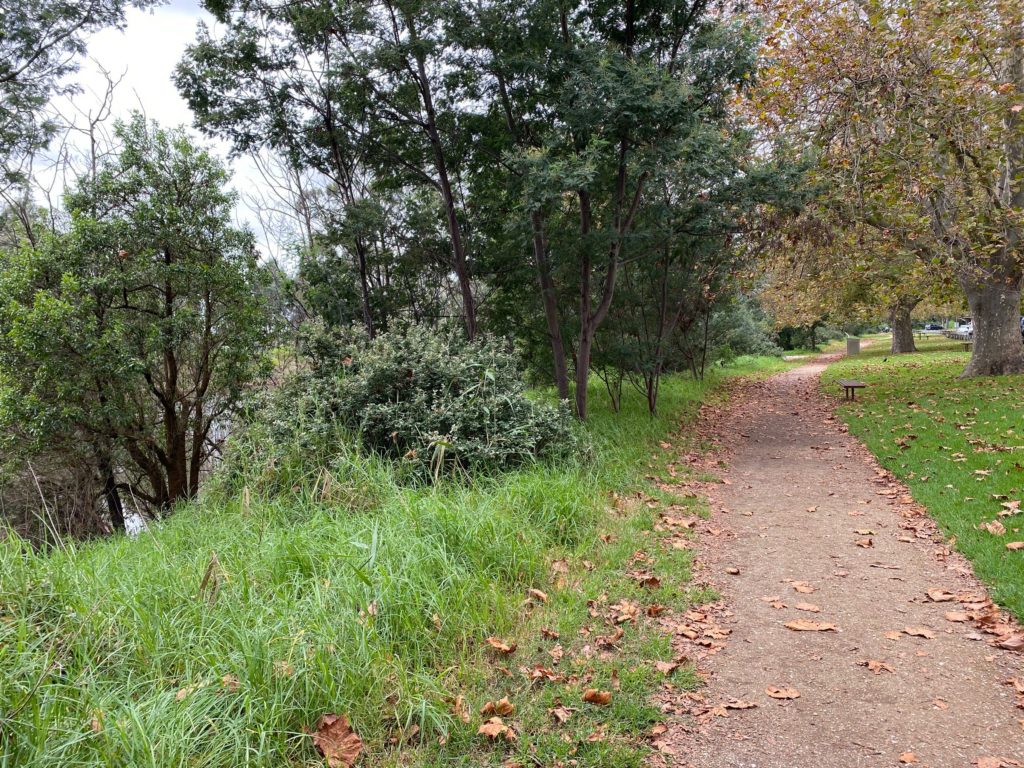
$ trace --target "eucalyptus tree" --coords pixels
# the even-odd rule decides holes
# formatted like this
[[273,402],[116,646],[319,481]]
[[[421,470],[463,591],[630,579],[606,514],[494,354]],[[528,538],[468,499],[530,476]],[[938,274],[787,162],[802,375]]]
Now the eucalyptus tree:
[[[731,99],[754,74],[756,36],[743,19],[702,1],[564,3],[547,0],[523,3],[501,1],[461,5],[464,59],[474,65],[468,76],[474,98],[484,103],[488,139],[476,167],[489,186],[493,174],[505,174],[505,190],[516,190],[520,226],[513,230],[526,241],[537,277],[560,395],[568,394],[567,373],[558,366],[569,353],[575,364],[575,400],[578,417],[586,419],[589,376],[596,336],[611,311],[622,267],[630,259],[654,258],[647,233],[637,225],[658,200],[652,181],[660,169],[672,167],[691,173],[681,161],[689,144],[709,139],[714,128],[727,132]],[[521,274],[502,265],[494,270],[498,283],[503,274]],[[565,339],[566,328],[576,335],[571,346]]]
[[[206,6],[220,24],[217,35],[203,25],[178,68],[175,81],[195,114],[198,128],[230,141],[238,153],[269,147],[285,154],[297,167],[314,169],[328,177],[349,213],[372,195],[371,184],[387,178],[392,187],[428,188],[436,195],[449,240],[450,268],[456,278],[467,335],[472,339],[477,333],[476,310],[459,177],[465,142],[448,85],[450,45],[444,30],[447,4],[408,0],[370,0],[340,4],[326,0],[309,0],[300,3],[208,1]],[[346,227],[360,277],[364,322],[372,333],[367,235],[354,226]]]

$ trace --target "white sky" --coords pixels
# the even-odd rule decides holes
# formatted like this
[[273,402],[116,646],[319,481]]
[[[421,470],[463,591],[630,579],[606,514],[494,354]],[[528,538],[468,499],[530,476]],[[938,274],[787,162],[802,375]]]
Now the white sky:
[[[214,18],[201,8],[197,0],[172,0],[166,4],[144,11],[133,8],[126,9],[126,26],[124,30],[107,29],[99,31],[88,39],[88,54],[75,78],[84,91],[74,99],[76,109],[86,112],[96,110],[107,84],[101,71],[106,70],[113,79],[122,78],[113,98],[113,118],[127,118],[133,110],[139,110],[165,127],[186,126],[195,136],[192,113],[175,88],[171,77],[187,46],[195,39],[197,24],[202,19],[215,28]],[[252,162],[243,157],[229,163],[233,173],[232,186],[236,189],[250,192],[262,183]],[[276,256],[276,244],[268,241],[256,217],[240,202],[235,213],[239,223],[248,225],[256,235],[263,252]],[[202,137],[201,142],[224,161],[228,156],[228,145]]]

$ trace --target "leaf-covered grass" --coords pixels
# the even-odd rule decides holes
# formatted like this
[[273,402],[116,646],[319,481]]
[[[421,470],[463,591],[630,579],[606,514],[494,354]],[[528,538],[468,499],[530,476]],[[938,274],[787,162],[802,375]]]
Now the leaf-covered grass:
[[[271,498],[215,490],[143,535],[34,553],[13,539],[0,546],[0,766],[291,766],[320,764],[309,735],[323,712],[346,713],[365,742],[364,765],[497,766],[512,755],[525,764],[553,765],[559,760],[581,766],[640,766],[643,735],[659,715],[647,702],[659,679],[650,661],[669,658],[669,643],[644,619],[627,627],[618,652],[594,653],[594,636],[612,631],[599,614],[621,598],[680,607],[706,596],[688,594],[689,556],[685,551],[662,551],[653,540],[656,511],[641,503],[614,510],[612,491],[624,496],[645,486],[644,476],[660,472],[670,454],[656,445],[711,392],[720,371],[706,385],[675,377],[665,381],[660,416],[649,418],[639,397],[626,398],[622,414],[610,414],[596,388],[590,430],[596,453],[586,462],[533,466],[466,485],[408,489],[395,482],[388,464],[355,454],[332,457],[324,466],[292,468],[291,491]],[[518,742],[493,744],[477,734],[483,703],[508,695],[517,711],[503,719],[519,733]],[[636,550],[648,550],[662,585],[652,593],[624,575]],[[568,678],[561,683],[531,684],[520,670],[541,664]],[[579,701],[584,686],[614,691],[612,705],[598,708]],[[729,373],[761,373],[782,367],[780,361],[746,360]],[[501,658],[485,645],[491,635],[519,644],[515,654]],[[271,467],[253,454],[246,466],[253,488]],[[547,710],[560,704],[575,710],[567,724],[557,725]],[[549,593],[547,604],[527,600],[530,587]],[[692,673],[680,669],[676,684],[694,685]],[[557,666],[549,652],[559,643],[565,655]],[[558,640],[540,634],[542,626],[560,633]],[[565,559],[566,573],[551,565]]]
[[[989,585],[994,599],[1024,620],[1024,551],[1006,551],[1007,542],[1024,540],[1024,514],[998,518],[1005,501],[1024,500],[1024,376],[958,379],[969,357],[960,343],[934,337],[917,341],[918,354],[892,356],[880,342],[857,358],[845,359],[829,367],[822,379],[826,393],[842,396],[835,382],[840,378],[858,378],[870,385],[858,395],[858,402],[840,406],[840,414],[885,466],[907,483],[915,499],[926,506],[948,536],[955,538],[956,547],[972,561],[977,575]],[[978,526],[999,518],[1007,532],[998,536]]]

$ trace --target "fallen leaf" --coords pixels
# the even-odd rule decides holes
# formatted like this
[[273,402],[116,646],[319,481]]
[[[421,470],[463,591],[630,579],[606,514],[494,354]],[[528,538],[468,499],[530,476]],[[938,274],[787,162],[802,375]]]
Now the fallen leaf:
[[604,706],[610,704],[612,697],[612,692],[599,690],[594,688],[588,688],[583,695],[583,701],[589,703],[600,706]]
[[890,631],[886,632],[884,636],[888,639],[893,640],[897,640],[901,637],[903,633],[901,631],[897,631],[893,630],[895,631]]
[[800,692],[794,688],[786,688],[768,687],[766,690],[767,695],[772,698],[787,700],[795,699],[800,697]]
[[527,590],[529,596],[538,600],[542,603],[547,603],[548,599],[548,595],[544,592],[535,588],[531,588]]
[[1018,651],[1024,651],[1024,633],[1015,633],[1008,636],[1001,638],[995,643],[997,647],[1009,650]]
[[729,567],[725,569],[726,573],[730,575],[740,575],[740,569],[736,567]]
[[516,649],[516,643],[507,643],[494,636],[488,637],[486,641],[489,646],[499,653],[507,655],[512,654]]
[[913,752],[903,752],[899,757],[899,762],[905,764],[914,764],[920,762],[916,756]]
[[824,622],[819,622],[803,619],[799,619],[785,623],[785,627],[794,631],[836,631],[837,628],[835,624]]
[[904,633],[908,635],[928,639],[933,639],[936,637],[936,633],[928,627],[920,626],[909,626],[904,628]]
[[480,709],[480,714],[485,717],[496,715],[506,716],[514,712],[515,707],[506,696],[501,699],[497,702],[491,701],[486,702],[484,706]]
[[574,710],[563,706],[558,706],[549,709],[548,711],[559,724],[563,724],[570,719]]
[[1011,551],[1024,550],[1024,541],[1015,541],[1006,544],[1006,549]]
[[873,540],[870,538],[865,538],[856,541],[855,545],[862,548],[869,548],[873,547]]
[[479,727],[477,733],[485,736],[492,740],[496,740],[500,738],[510,742],[515,741],[517,737],[514,731],[502,721],[500,717],[495,716],[489,719]]
[[1006,534],[1006,528],[999,520],[994,520],[979,525],[979,528],[985,530],[994,535],[1000,536]]
[[817,588],[803,581],[794,581],[790,584],[797,593],[808,594],[815,592]]
[[884,662],[877,660],[868,659],[856,662],[858,665],[867,667],[872,672],[876,675],[880,674],[884,671],[894,673],[895,671],[891,666]]
[[653,663],[657,670],[666,676],[670,675],[678,668],[679,664],[674,662],[657,661]]
[[952,593],[939,588],[932,588],[927,591],[927,595],[930,600],[934,602],[947,602],[955,600],[956,596]]
[[821,610],[819,606],[812,604],[803,602],[799,602],[794,605],[794,609],[807,612],[817,613]]
[[970,614],[963,612],[951,612],[953,611],[944,613],[945,619],[951,622],[966,622],[970,620]]
[[469,708],[462,695],[457,696],[452,704],[452,712],[458,719],[464,723],[470,723],[471,716]]
[[319,720],[316,731],[312,736],[313,744],[321,754],[326,758],[329,768],[350,768],[354,764],[362,749],[362,742],[360,738],[352,729],[346,716],[329,713],[323,715]]

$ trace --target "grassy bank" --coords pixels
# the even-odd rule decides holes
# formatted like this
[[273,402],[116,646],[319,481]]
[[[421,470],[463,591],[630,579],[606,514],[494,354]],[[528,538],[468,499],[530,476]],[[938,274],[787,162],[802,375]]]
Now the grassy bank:
[[[918,342],[919,354],[891,356],[880,342],[857,358],[845,359],[829,367],[822,379],[825,391],[834,396],[839,390],[835,382],[839,378],[859,378],[870,385],[855,404],[844,404],[839,410],[854,434],[863,439],[882,464],[907,482],[915,499],[926,506],[948,536],[955,537],[956,547],[970,558],[979,577],[990,585],[994,599],[1024,619],[1024,551],[1007,551],[1007,543],[1024,540],[1024,514],[1009,515],[1006,503],[1024,500],[1024,375],[958,380],[969,356],[960,343],[934,337]],[[991,531],[980,526],[998,521]]]
[[[656,510],[647,504],[612,504],[612,491],[624,498],[662,470],[671,453],[658,447],[680,420],[689,417],[721,376],[781,368],[780,361],[747,360],[701,385],[681,378],[666,380],[660,416],[649,418],[639,397],[627,398],[621,414],[610,414],[596,388],[590,433],[595,453],[583,461],[554,466],[537,465],[463,486],[409,489],[396,483],[387,464],[356,454],[334,457],[323,466],[294,467],[254,455],[246,468],[251,488],[286,487],[273,496],[215,490],[136,540],[122,538],[35,554],[10,538],[0,549],[0,766],[276,766],[321,764],[309,736],[322,713],[346,713],[365,744],[361,765],[498,765],[509,759],[543,766],[573,759],[580,766],[635,766],[642,761],[642,737],[659,716],[647,700],[660,678],[651,662],[669,659],[669,644],[641,614],[616,643],[603,649],[595,638],[613,631],[612,605],[622,601],[680,606],[703,596],[688,593],[689,555],[685,550],[663,551],[654,544]],[[502,718],[519,736],[513,741],[478,736],[482,706],[507,696],[516,710]],[[625,574],[643,549],[662,585],[650,590]],[[581,702],[586,687],[613,693],[606,707]],[[511,655],[496,651],[485,641],[491,636],[518,647]],[[530,679],[536,666],[552,672],[555,680]],[[551,715],[561,705],[570,715],[562,724]],[[693,684],[692,676],[680,669],[677,684]]]

